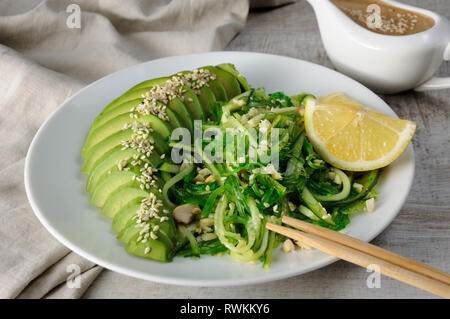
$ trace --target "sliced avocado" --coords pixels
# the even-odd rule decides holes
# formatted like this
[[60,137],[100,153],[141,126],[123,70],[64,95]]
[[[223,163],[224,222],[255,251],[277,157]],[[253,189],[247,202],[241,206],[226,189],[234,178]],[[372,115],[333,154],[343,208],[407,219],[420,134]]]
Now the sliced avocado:
[[106,152],[111,152],[113,148],[121,144],[121,141],[129,140],[134,132],[130,129],[126,130],[122,130],[110,136],[94,146],[87,152],[85,160],[82,167],[82,172],[89,174],[97,162],[102,156],[106,156]]
[[126,247],[127,252],[134,255],[158,261],[167,262],[171,260],[171,248],[166,245],[163,241],[159,240],[148,239],[146,243],[138,242],[136,240],[140,234],[136,234],[133,239],[129,241]]
[[102,111],[98,117],[102,116],[102,114],[104,114],[113,110],[120,105],[124,103],[135,99],[142,98],[142,95],[148,92],[150,88],[144,88],[140,89],[126,92],[121,96],[117,98],[107,105]]
[[140,205],[141,199],[135,200],[130,202],[121,209],[114,217],[112,225],[112,229],[117,232],[120,233],[121,230],[124,229],[127,223],[132,217],[136,215],[137,211],[140,209]]
[[102,178],[105,174],[109,174],[114,173],[118,171],[118,163],[122,161],[126,161],[130,159],[136,155],[140,156],[140,153],[136,150],[129,148],[123,151],[120,146],[116,146],[114,152],[108,156],[94,167],[88,177],[86,185],[86,191],[91,192],[95,188],[97,184]]
[[[158,239],[163,240],[165,244],[173,248],[176,240],[176,232],[175,225],[169,220],[161,223],[158,219],[152,218],[149,222],[151,226],[159,225],[159,230],[154,234],[158,236]],[[134,236],[140,232],[141,228],[137,226],[136,220],[131,218],[130,218],[123,229],[119,232],[118,239],[123,242],[126,243],[133,239]]]
[[[122,147],[120,142],[130,140],[133,133],[132,129],[128,129],[126,130],[122,130],[112,135],[94,146],[89,150],[82,168],[82,172],[89,174],[95,167],[110,155]],[[156,151],[160,154],[168,152],[169,148],[168,144],[167,139],[163,139],[159,134],[151,134],[148,139],[152,140]]]
[[[124,103],[118,106],[112,110],[108,112],[97,118],[91,128],[91,132],[98,127],[112,119],[122,114],[130,112],[133,107],[137,107],[145,99],[139,98]],[[171,103],[172,101],[167,105],[166,113],[169,117],[170,121],[169,123],[172,128],[179,127],[186,127],[190,128],[191,123],[190,126],[184,125],[190,123],[183,120],[186,114],[179,114],[178,109],[186,110],[187,115],[189,115],[184,104],[180,105],[176,102]],[[163,105],[162,101],[157,103],[160,105]],[[177,114],[176,120],[173,113]],[[179,99],[175,99],[180,103],[182,103]],[[174,104],[177,107],[174,110]],[[182,125],[178,124],[182,122]]]
[[103,207],[106,201],[110,195],[114,193],[117,189],[125,185],[132,187],[139,187],[139,183],[132,180],[132,177],[136,175],[135,172],[129,171],[117,171],[117,172],[110,174],[95,188],[93,190],[91,198],[91,204],[98,207]]
[[133,91],[144,88],[148,89],[155,85],[158,85],[163,86],[171,77],[172,76],[168,77],[162,77],[154,79],[147,80],[140,83],[134,86],[130,89],[129,88],[128,92]]
[[145,99],[141,98],[137,98],[137,99],[130,100],[123,103],[122,103],[113,109],[108,112],[101,114],[101,116],[98,116],[94,122],[91,127],[91,131],[119,115],[130,112],[132,108],[137,106]]
[[209,83],[209,87],[213,92],[215,96],[216,101],[221,101],[225,102],[227,101],[227,97],[225,89],[221,83],[219,81],[215,80],[211,80]]
[[89,135],[84,145],[82,155],[88,154],[90,149],[95,145],[105,139],[123,129],[125,125],[133,123],[133,122],[146,123],[150,124],[154,132],[158,133],[164,139],[170,137],[171,130],[165,122],[154,115],[150,114],[151,115],[140,116],[137,118],[131,118],[130,115],[135,114],[131,112],[122,114],[109,121],[98,127]]
[[174,112],[176,113],[178,117],[182,122],[184,127],[188,128],[191,132],[192,134],[193,130],[193,122],[190,114],[185,105],[179,98],[175,98],[169,102],[167,106]]
[[192,119],[195,120],[200,119],[204,121],[205,119],[205,115],[199,100],[196,94],[186,85],[182,88],[186,91],[183,95],[183,102],[191,115]]
[[226,92],[227,97],[227,101],[240,94],[241,92],[240,86],[238,82],[234,76],[227,72],[215,67],[211,66],[201,67],[208,70],[213,74],[216,75],[216,80],[221,83],[224,88]]
[[238,81],[241,87],[243,92],[246,91],[250,90],[250,87],[247,81],[244,76],[242,76],[232,63],[224,63],[216,66],[216,67],[225,71],[233,75]]
[[109,217],[113,218],[117,212],[119,212],[125,205],[131,201],[135,200],[138,198],[143,198],[148,197],[149,191],[145,190],[141,190],[137,185],[131,186],[126,185],[120,187],[109,196],[103,206],[102,210],[103,214]]
[[[125,228],[129,220],[135,216],[140,208],[140,203],[141,205],[142,198],[136,198],[125,205],[114,217],[112,225],[113,230],[119,233]],[[176,235],[176,227],[172,217],[170,214],[164,214],[164,213],[160,216],[166,216],[170,219],[164,223],[160,224],[163,231],[171,238],[175,241]]]
[[205,114],[207,118],[212,119],[214,120],[216,116],[215,111],[215,109],[213,109],[213,106],[216,101],[215,96],[213,92],[209,87],[205,86],[203,86],[200,90],[198,97],[199,100],[202,106],[204,113]]
[[[170,109],[168,108],[166,108],[166,113],[169,119],[169,125],[172,130],[180,127],[184,127],[178,115]],[[163,104],[162,102],[161,104]]]
[[[130,220],[125,229],[120,232],[124,233],[122,237],[124,242],[127,242],[126,250],[130,253],[138,256],[165,262],[170,261],[173,255],[173,250],[175,245],[173,240],[168,236],[164,230],[164,226],[167,225],[167,222],[159,223],[160,229],[156,232],[157,238],[155,239],[148,237],[144,244],[141,239],[138,243],[137,239],[141,236],[140,232],[141,228],[136,226],[135,220]],[[118,238],[121,238],[120,233]]]
[[[118,171],[118,163],[123,160],[133,160],[133,156],[139,156],[140,160],[141,153],[134,149],[130,148],[123,150],[118,146],[116,151],[107,157],[92,169],[91,173],[88,178],[86,189],[89,193],[108,175],[108,171],[112,173]],[[145,163],[149,163],[150,167],[158,168],[162,161],[158,152],[154,150],[151,155],[147,158],[142,161]]]

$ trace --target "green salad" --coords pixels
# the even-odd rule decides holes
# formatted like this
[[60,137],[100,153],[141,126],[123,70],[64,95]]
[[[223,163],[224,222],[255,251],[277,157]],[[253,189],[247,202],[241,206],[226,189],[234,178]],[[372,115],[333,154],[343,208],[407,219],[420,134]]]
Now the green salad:
[[[316,97],[309,94],[287,95],[281,92],[268,94],[262,89],[253,89],[232,64],[220,64],[177,73],[171,76],[146,81],[137,85],[107,105],[93,123],[82,152],[85,159],[82,171],[88,175],[87,191],[91,193],[91,204],[102,208],[102,212],[113,219],[112,227],[130,254],[165,262],[170,261],[176,256],[197,258],[203,255],[229,255],[233,260],[252,263],[261,261],[265,269],[270,267],[274,250],[287,239],[265,228],[266,221],[281,224],[281,218],[285,215],[336,230],[344,229],[352,216],[370,207],[377,196],[375,189],[380,170],[364,172],[347,172],[329,165],[316,153],[305,132],[302,112],[305,102]],[[231,130],[236,134],[229,137]]]

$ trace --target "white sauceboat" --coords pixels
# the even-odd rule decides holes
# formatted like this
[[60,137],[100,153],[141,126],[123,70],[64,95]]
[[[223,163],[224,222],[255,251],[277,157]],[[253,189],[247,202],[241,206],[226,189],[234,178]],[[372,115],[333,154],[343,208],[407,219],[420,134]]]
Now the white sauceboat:
[[447,19],[433,12],[394,1],[382,1],[388,5],[419,13],[434,19],[435,25],[424,31],[412,34],[399,36],[382,34],[371,31],[357,24],[329,0],[307,0],[314,8],[323,42],[329,57],[338,70],[356,79],[378,92],[385,93],[395,93],[413,88],[419,91],[424,90],[450,88],[450,77],[433,77],[443,60],[450,60],[450,24]]

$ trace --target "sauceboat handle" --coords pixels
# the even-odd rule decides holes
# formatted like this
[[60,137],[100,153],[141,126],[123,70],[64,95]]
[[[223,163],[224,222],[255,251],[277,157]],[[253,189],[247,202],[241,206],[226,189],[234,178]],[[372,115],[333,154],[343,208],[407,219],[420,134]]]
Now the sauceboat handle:
[[[433,77],[423,83],[418,87],[413,90],[417,91],[423,91],[434,90],[450,88],[450,77]],[[449,43],[444,51],[443,60],[448,61],[450,60],[450,43]]]

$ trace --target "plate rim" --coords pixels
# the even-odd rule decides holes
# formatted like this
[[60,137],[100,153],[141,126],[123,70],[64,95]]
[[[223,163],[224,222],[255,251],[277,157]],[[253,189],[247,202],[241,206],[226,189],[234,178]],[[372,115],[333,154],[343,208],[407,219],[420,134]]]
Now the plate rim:
[[[240,278],[220,279],[196,281],[192,279],[176,278],[160,275],[154,275],[140,271],[125,268],[114,264],[104,259],[87,252],[82,248],[72,243],[59,231],[48,220],[40,210],[35,200],[31,187],[30,174],[29,170],[33,151],[39,137],[54,116],[65,108],[74,98],[99,82],[114,76],[118,73],[128,71],[148,63],[154,63],[161,60],[172,59],[178,59],[182,57],[221,54],[244,55],[258,55],[269,56],[273,58],[280,58],[308,64],[324,69],[328,72],[332,72],[351,80],[356,85],[368,90],[375,95],[396,115],[390,106],[374,92],[362,84],[342,73],[319,64],[297,58],[280,55],[246,51],[214,51],[210,52],[197,53],[178,55],[151,60],[136,64],[109,74],[93,82],[79,90],[59,105],[46,119],[41,125],[34,136],[29,146],[26,156],[24,168],[24,183],[27,198],[34,213],[40,222],[52,236],[69,249],[82,257],[87,259],[102,267],[124,275],[136,278],[159,283],[181,286],[202,287],[223,287],[259,284],[275,281],[288,278],[310,272],[327,266],[339,260],[339,258],[327,255],[326,259],[314,262],[304,267],[300,270],[286,270],[283,272],[268,274],[262,277]],[[370,242],[388,227],[398,215],[406,200],[410,192],[415,173],[415,152],[411,142],[405,150],[405,152],[411,152],[411,161],[407,163],[411,165],[411,172],[407,181],[403,181],[406,188],[405,196],[398,201],[395,211],[383,224],[379,226],[377,231],[365,241]]]

